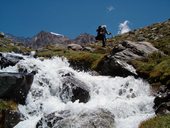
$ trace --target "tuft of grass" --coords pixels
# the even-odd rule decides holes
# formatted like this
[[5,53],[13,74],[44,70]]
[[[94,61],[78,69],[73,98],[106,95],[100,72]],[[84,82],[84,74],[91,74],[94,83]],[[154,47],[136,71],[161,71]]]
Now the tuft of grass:
[[13,101],[8,101],[0,100],[0,111],[5,110],[9,110],[7,109],[13,110],[17,110],[17,104]]
[[159,116],[157,116],[148,120],[144,121],[140,124],[139,128],[170,128],[170,113],[169,115]]

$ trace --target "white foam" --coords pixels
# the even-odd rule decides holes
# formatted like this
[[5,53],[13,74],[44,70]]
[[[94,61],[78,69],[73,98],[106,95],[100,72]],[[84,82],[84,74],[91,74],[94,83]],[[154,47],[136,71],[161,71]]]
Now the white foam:
[[[95,109],[100,108],[104,108],[110,110],[115,117],[116,128],[137,128],[139,123],[143,120],[147,119],[154,115],[153,108],[152,110],[153,102],[154,97],[150,95],[150,91],[149,84],[145,82],[141,79],[136,79],[132,77],[128,77],[124,78],[120,77],[94,76],[92,76],[88,73],[82,72],[78,72],[69,67],[69,64],[66,59],[56,57],[51,59],[47,59],[43,61],[39,59],[30,58],[25,56],[25,60],[21,60],[16,66],[8,68],[3,69],[2,71],[12,71],[16,72],[18,66],[26,67],[29,72],[35,69],[38,73],[35,75],[33,84],[27,98],[27,104],[24,106],[19,104],[19,110],[24,116],[25,120],[19,123],[15,128],[24,128],[28,127],[31,128],[35,127],[37,121],[45,114],[49,114],[56,111],[67,110],[71,110],[75,114],[85,110]],[[58,94],[59,89],[62,85],[61,74],[58,73],[63,72],[72,72],[75,78],[79,79],[87,85],[90,91],[90,98],[89,102],[85,103],[79,103],[78,101],[72,102],[63,103],[60,98]]]

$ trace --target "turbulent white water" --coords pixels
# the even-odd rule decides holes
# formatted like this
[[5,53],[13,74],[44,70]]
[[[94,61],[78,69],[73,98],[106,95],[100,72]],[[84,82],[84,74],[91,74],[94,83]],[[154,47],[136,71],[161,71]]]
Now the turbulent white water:
[[[153,104],[153,96],[151,96],[149,87],[148,83],[147,83],[140,79],[136,79],[132,77],[127,77],[125,78],[119,77],[97,76],[93,76],[89,73],[76,71],[69,67],[69,63],[65,59],[56,57],[56,58],[44,60],[36,59],[30,57],[25,57],[25,60],[21,60],[16,66],[12,67],[8,67],[0,71],[17,72],[17,67],[25,67],[30,73],[33,69],[39,72],[35,75],[33,84],[27,98],[26,105],[19,105],[19,110],[24,116],[24,120],[18,124],[15,128],[34,128],[38,120],[45,114],[49,114],[56,111],[66,110],[70,110],[74,113],[78,113],[84,110],[89,110],[93,109],[102,108],[106,109],[112,112],[115,117],[115,122],[116,128],[137,128],[140,122],[144,120],[153,116],[154,112],[152,108]],[[60,98],[58,93],[59,89],[62,85],[61,75],[58,73],[62,71],[63,72],[72,72],[76,78],[82,81],[87,85],[90,90],[90,100],[86,103],[79,103],[78,101],[72,102],[63,103]]]

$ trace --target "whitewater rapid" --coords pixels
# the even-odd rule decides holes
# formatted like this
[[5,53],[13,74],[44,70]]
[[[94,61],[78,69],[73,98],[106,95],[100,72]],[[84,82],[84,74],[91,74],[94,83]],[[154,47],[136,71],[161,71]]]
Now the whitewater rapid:
[[[109,110],[115,117],[115,124],[116,128],[138,128],[139,123],[144,120],[154,116],[154,111],[152,107],[154,98],[151,94],[149,84],[141,79],[136,79],[130,76],[125,78],[120,77],[98,76],[92,76],[90,72],[82,72],[74,70],[70,67],[68,61],[64,58],[55,57],[51,59],[42,60],[38,58],[34,58],[26,56],[24,56],[24,60],[22,60],[15,66],[11,67],[11,66],[1,70],[0,71],[14,72],[18,72],[18,67],[27,69],[28,72],[35,71],[38,73],[34,76],[34,80],[26,101],[26,105],[19,105],[18,107],[19,111],[23,114],[23,120],[14,127],[17,128],[35,128],[36,124],[41,118],[45,114],[49,114],[53,112],[65,110],[70,110],[72,113],[77,114],[85,110],[87,111],[102,108]],[[62,102],[59,95],[59,89],[62,85],[61,72],[68,73],[72,73],[76,79],[83,81],[88,87],[90,91],[90,100],[86,103],[79,103],[79,101],[72,102],[70,101],[66,103]]]

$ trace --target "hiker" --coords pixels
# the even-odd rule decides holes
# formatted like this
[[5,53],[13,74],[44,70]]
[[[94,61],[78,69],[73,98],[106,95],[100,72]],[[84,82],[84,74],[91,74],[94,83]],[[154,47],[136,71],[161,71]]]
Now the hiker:
[[102,47],[105,47],[106,43],[106,33],[108,35],[112,34],[111,33],[107,31],[106,26],[107,25],[102,25],[100,26],[99,26],[97,30],[95,31],[97,31],[97,35],[95,39],[98,40],[102,40]]

